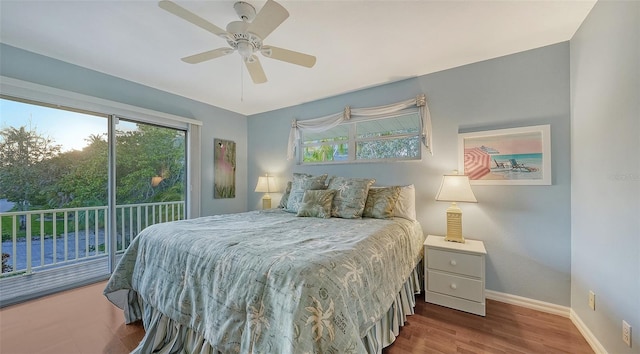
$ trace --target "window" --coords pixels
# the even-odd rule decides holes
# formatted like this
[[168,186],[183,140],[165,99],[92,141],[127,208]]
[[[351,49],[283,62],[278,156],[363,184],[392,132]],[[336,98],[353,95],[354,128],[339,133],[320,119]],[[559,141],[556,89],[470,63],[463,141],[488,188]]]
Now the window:
[[350,126],[346,124],[342,124],[325,131],[314,133],[303,133],[303,162],[324,162],[347,161],[349,157],[349,146]]
[[301,159],[303,164],[358,162],[369,162],[389,160],[417,160],[421,158],[421,119],[417,107],[374,118],[370,117],[364,118],[354,117],[348,121],[321,132],[303,132],[301,142]]

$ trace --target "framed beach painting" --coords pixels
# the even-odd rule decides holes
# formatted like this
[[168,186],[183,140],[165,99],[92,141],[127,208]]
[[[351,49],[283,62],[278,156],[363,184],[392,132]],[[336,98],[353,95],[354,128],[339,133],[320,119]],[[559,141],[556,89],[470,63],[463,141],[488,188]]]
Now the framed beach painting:
[[471,184],[480,185],[551,185],[551,160],[550,137],[550,125],[540,125],[534,126],[476,132],[460,133],[458,140],[459,169],[469,176]]

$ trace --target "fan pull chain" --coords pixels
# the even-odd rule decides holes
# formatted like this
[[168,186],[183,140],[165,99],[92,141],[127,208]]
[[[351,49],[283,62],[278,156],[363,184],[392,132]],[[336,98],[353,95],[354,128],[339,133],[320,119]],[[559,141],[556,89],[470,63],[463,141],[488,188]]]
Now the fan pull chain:
[[244,65],[243,60],[244,60],[241,55],[240,59],[240,63],[241,63],[240,67],[241,75],[240,74],[241,84],[240,86],[241,90],[240,101],[243,102],[244,86],[244,82],[243,75],[244,77],[243,63]]

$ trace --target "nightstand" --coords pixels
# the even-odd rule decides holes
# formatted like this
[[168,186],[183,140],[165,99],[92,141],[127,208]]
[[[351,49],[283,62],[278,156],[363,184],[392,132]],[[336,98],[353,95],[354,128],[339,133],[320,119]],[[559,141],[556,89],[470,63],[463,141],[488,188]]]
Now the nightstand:
[[425,301],[432,303],[480,315],[485,317],[485,259],[486,251],[482,241],[467,239],[465,243],[461,243],[444,241],[444,237],[440,236],[429,235],[424,243],[424,253],[426,258],[425,267]]

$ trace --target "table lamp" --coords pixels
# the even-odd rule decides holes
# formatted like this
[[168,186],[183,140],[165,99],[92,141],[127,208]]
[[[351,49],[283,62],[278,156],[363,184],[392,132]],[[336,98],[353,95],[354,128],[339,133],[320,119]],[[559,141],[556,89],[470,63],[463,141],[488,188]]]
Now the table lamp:
[[270,176],[267,174],[264,176],[260,176],[256,187],[255,192],[267,193],[262,197],[262,209],[271,209],[271,198],[269,194],[271,192],[277,192],[278,190],[276,183],[276,180],[274,176]]
[[477,202],[470,185],[469,179],[467,175],[460,175],[456,174],[443,175],[442,182],[436,198],[437,201],[447,201],[452,202],[451,206],[447,209],[447,231],[445,241],[464,243],[465,241],[462,232],[462,210],[457,206],[456,202]]

